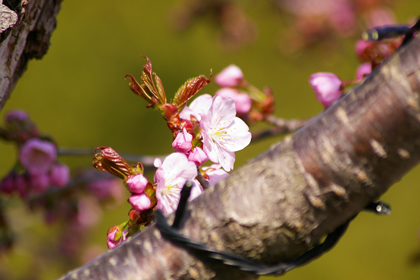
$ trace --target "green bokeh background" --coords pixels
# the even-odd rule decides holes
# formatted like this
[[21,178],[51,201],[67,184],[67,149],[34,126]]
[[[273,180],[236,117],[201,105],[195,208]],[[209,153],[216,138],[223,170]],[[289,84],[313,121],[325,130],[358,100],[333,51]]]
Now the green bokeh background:
[[[358,63],[353,52],[355,38],[339,40],[333,50],[314,48],[298,55],[284,56],[277,48],[279,33],[285,23],[266,1],[244,1],[245,12],[258,24],[259,34],[256,41],[233,52],[221,51],[216,42],[217,29],[210,19],[203,19],[182,34],[171,30],[168,17],[177,2],[169,1],[64,1],[48,53],[41,61],[30,61],[28,69],[19,82],[1,114],[10,109],[19,108],[27,111],[43,132],[48,132],[64,147],[90,148],[103,145],[113,147],[116,151],[137,154],[165,154],[171,152],[171,134],[157,112],[145,109],[146,103],[130,91],[124,77],[128,73],[139,78],[145,61],[140,55],[147,55],[152,61],[154,71],[158,73],[170,97],[186,79],[202,74],[208,75],[212,68],[215,74],[232,62],[241,67],[248,81],[258,87],[271,86],[276,96],[276,116],[286,118],[308,118],[322,111],[307,81],[313,72],[333,72],[346,80],[352,79]],[[352,224],[345,236],[331,252],[303,267],[294,270],[281,277],[289,280],[298,279],[420,279],[420,263],[411,264],[412,256],[420,251],[419,229],[420,225],[420,189],[418,185],[420,175],[418,166],[386,193],[382,199],[392,204],[393,214],[387,217],[379,217],[363,212]],[[53,279],[65,273],[62,266],[42,265],[42,255],[34,255],[32,250],[54,236],[54,230],[43,225],[41,215],[29,215],[18,203],[11,212],[18,232],[18,246],[8,255],[0,257],[0,270],[13,279],[22,279],[34,258],[38,258],[40,279]],[[103,220],[91,233],[92,243],[106,249],[106,232],[109,226],[120,223],[127,218],[128,204],[123,205],[105,213]],[[404,22],[420,14],[420,1],[407,0],[398,4],[394,11],[399,22]],[[237,154],[236,168],[262,152],[280,138],[263,140]],[[0,143],[0,175],[6,174],[14,162],[16,152],[11,145]],[[65,157],[61,159],[71,166],[90,165],[90,157]],[[201,92],[213,93],[216,88],[212,83]],[[43,250],[48,255],[48,247]]]

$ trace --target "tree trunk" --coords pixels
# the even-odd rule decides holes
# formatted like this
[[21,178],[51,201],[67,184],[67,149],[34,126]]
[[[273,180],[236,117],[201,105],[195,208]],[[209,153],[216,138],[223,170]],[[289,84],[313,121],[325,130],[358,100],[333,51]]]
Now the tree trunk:
[[[28,61],[33,58],[40,59],[47,51],[50,44],[50,38],[56,25],[56,19],[62,0],[31,0],[27,1],[13,0],[9,0],[2,4],[0,10],[2,14],[0,16],[1,23],[0,30],[3,30],[3,23],[11,22],[5,26],[9,28],[0,33],[0,56],[1,60],[0,67],[0,111],[1,111],[20,77],[27,68]],[[13,18],[18,18],[17,23],[13,25]],[[6,22],[4,15],[10,15]],[[24,2],[29,2],[26,6]],[[4,4],[9,4],[6,8]]]
[[[318,116],[293,135],[237,170],[228,178],[205,192],[188,206],[188,216],[181,230],[183,234],[217,249],[232,252],[268,264],[274,264],[295,258],[319,242],[322,238],[362,210],[370,202],[376,200],[394,183],[420,161],[420,112],[419,108],[420,76],[420,38],[416,38],[398,52],[381,67],[368,77],[366,81],[347,94],[336,104]],[[152,226],[94,261],[68,274],[60,279],[255,279],[257,276],[215,263],[199,259],[185,250],[173,245],[162,237],[156,228]]]

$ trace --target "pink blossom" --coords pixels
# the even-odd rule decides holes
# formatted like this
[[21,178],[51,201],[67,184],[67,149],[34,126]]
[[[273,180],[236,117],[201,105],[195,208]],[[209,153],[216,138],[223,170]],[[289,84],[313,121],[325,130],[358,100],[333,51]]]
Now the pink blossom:
[[133,207],[135,209],[139,211],[147,210],[148,209],[151,207],[151,202],[149,198],[146,194],[142,193],[140,194],[135,194],[131,195],[128,201]]
[[231,98],[234,100],[237,114],[241,115],[246,114],[250,111],[251,107],[251,100],[248,94],[239,92],[240,91],[235,89],[229,88],[221,88],[216,92],[215,96],[220,96],[224,98]]
[[157,208],[161,210],[166,214],[173,212],[177,207],[180,197],[180,191],[187,180],[193,180],[197,174],[197,168],[195,164],[187,159],[187,155],[180,153],[172,153],[166,157],[162,164],[155,173],[155,181],[157,185],[156,193],[157,203]]
[[143,174],[138,174],[136,175],[131,175],[126,179],[126,183],[128,187],[128,190],[132,193],[140,194],[143,193],[148,183],[148,181],[144,176]]
[[47,173],[56,159],[56,149],[54,145],[50,142],[37,139],[30,139],[23,145],[20,151],[19,156],[20,161],[22,165],[28,170],[30,174],[38,174]]
[[48,174],[44,173],[41,173],[37,174],[31,174],[29,178],[30,178],[30,184],[34,191],[39,194],[43,193],[48,189],[50,182]]
[[53,186],[62,187],[66,185],[69,181],[70,177],[70,170],[65,164],[55,163],[50,173],[50,182]]
[[204,151],[212,162],[221,164],[221,165],[227,172],[233,169],[235,158],[234,152],[244,148],[251,142],[251,134],[248,127],[245,122],[235,116],[236,112],[234,101],[230,98],[223,98],[219,96],[215,96],[208,112],[202,115],[201,118],[200,125],[203,130],[202,134]]
[[215,76],[215,80],[216,84],[222,87],[232,87],[241,85],[244,80],[244,77],[242,72],[240,68],[235,65],[232,64],[222,70],[219,74]]
[[211,186],[216,184],[222,180],[230,176],[229,175],[229,174],[222,169],[221,170],[221,166],[217,164],[214,164],[208,167],[203,167],[202,169],[205,177],[208,177],[209,185]]
[[198,166],[200,166],[205,163],[208,159],[208,157],[206,153],[199,147],[195,147],[188,156],[188,160],[193,162]]
[[313,88],[313,89],[317,96],[316,97],[318,100],[320,102],[327,108],[333,104],[333,103],[339,99],[343,92],[342,81],[335,75],[331,73],[327,73],[319,72],[311,75],[309,82]]
[[365,75],[369,75],[372,71],[372,64],[369,62],[367,62],[359,65],[356,71],[356,80],[360,80],[364,78]]
[[182,132],[178,133],[172,144],[172,147],[176,150],[174,151],[184,153],[186,154],[191,150],[192,146],[191,140],[192,142],[193,136],[189,133],[187,132],[185,128],[184,128]]
[[180,114],[180,118],[183,119],[190,120],[190,116],[193,115],[199,122],[201,119],[201,115],[206,114],[210,108],[211,104],[212,104],[213,98],[211,95],[207,94],[203,94],[195,99],[193,101],[190,105],[191,106],[185,106],[183,110]]

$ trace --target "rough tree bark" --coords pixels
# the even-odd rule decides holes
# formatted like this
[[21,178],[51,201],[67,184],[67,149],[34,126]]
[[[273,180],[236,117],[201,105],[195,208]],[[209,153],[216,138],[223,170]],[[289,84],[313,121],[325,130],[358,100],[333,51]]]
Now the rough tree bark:
[[[47,51],[50,44],[50,38],[56,25],[56,17],[60,8],[62,0],[4,0],[2,5],[0,11],[7,11],[9,21],[15,17],[18,17],[17,23],[11,26],[0,34],[0,110],[1,111],[20,77],[27,68],[28,61],[33,58],[40,59]],[[1,31],[3,25],[6,21],[4,17],[0,15]]]
[[[315,245],[326,235],[362,210],[366,204],[377,199],[394,183],[420,161],[420,38],[416,38],[397,53],[363,83],[345,96],[341,101],[324,112],[297,132],[236,171],[227,179],[207,190],[188,206],[188,217],[181,231],[185,235],[220,250],[226,250],[268,264],[273,264],[296,257]],[[162,238],[156,227],[151,227],[128,241],[89,264],[69,273],[60,279],[256,279],[256,276],[211,262],[204,262]]]

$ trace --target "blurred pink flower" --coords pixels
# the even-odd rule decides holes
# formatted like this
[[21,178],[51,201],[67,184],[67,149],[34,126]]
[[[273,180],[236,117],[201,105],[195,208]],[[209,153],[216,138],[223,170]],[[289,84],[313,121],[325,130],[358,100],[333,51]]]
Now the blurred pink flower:
[[155,173],[155,181],[157,185],[156,193],[157,203],[157,208],[163,211],[164,214],[168,214],[172,212],[176,209],[179,202],[181,189],[187,180],[193,180],[197,174],[197,168],[195,164],[187,159],[186,155],[181,153],[172,153],[166,157],[162,164]]
[[146,194],[142,193],[140,194],[135,194],[131,195],[128,201],[133,207],[135,209],[139,211],[141,211],[149,209],[151,206],[151,202],[149,198]]
[[343,92],[342,81],[335,74],[319,72],[311,75],[309,82],[313,89],[319,102],[321,102],[324,106],[326,108],[330,107],[333,103],[339,99]]
[[70,178],[70,171],[68,167],[64,164],[59,163],[55,163],[50,173],[50,184],[57,187],[62,187],[66,185],[69,182]]
[[38,174],[47,173],[56,159],[56,150],[55,146],[51,142],[45,141],[38,139],[30,139],[23,145],[20,151],[19,155],[19,159],[22,165],[28,170],[30,174]]
[[237,114],[241,115],[246,114],[250,111],[251,107],[251,100],[248,94],[240,92],[238,90],[230,88],[220,88],[215,94],[215,96],[220,96],[224,98],[231,98],[234,100]]
[[356,71],[356,80],[360,80],[364,78],[364,75],[369,75],[372,71],[372,64],[370,62],[366,62],[359,65]]
[[232,64],[225,68],[218,74],[215,77],[215,83],[218,85],[222,87],[231,87],[238,86],[242,84],[244,80],[244,78],[243,74],[241,70],[238,66]]
[[197,147],[193,149],[188,156],[188,160],[193,162],[198,166],[200,166],[205,163],[208,159],[208,157],[206,153],[199,147]]
[[377,27],[389,25],[395,25],[396,23],[395,16],[392,10],[386,7],[382,6],[380,7],[376,7],[376,8],[369,11],[366,17],[366,21],[367,25],[368,28],[372,28]]
[[48,174],[44,173],[40,173],[38,174],[31,174],[29,177],[30,181],[30,185],[35,192],[39,194],[45,193],[44,192],[48,189],[50,182]]
[[143,193],[148,183],[148,181],[144,176],[143,174],[137,174],[135,175],[131,175],[126,179],[126,183],[128,187],[128,190],[132,193],[139,194]]
[[174,151],[184,153],[186,154],[191,150],[192,146],[191,140],[192,142],[193,136],[189,133],[187,132],[185,128],[184,128],[182,132],[178,133],[172,144],[172,147],[176,150]]

